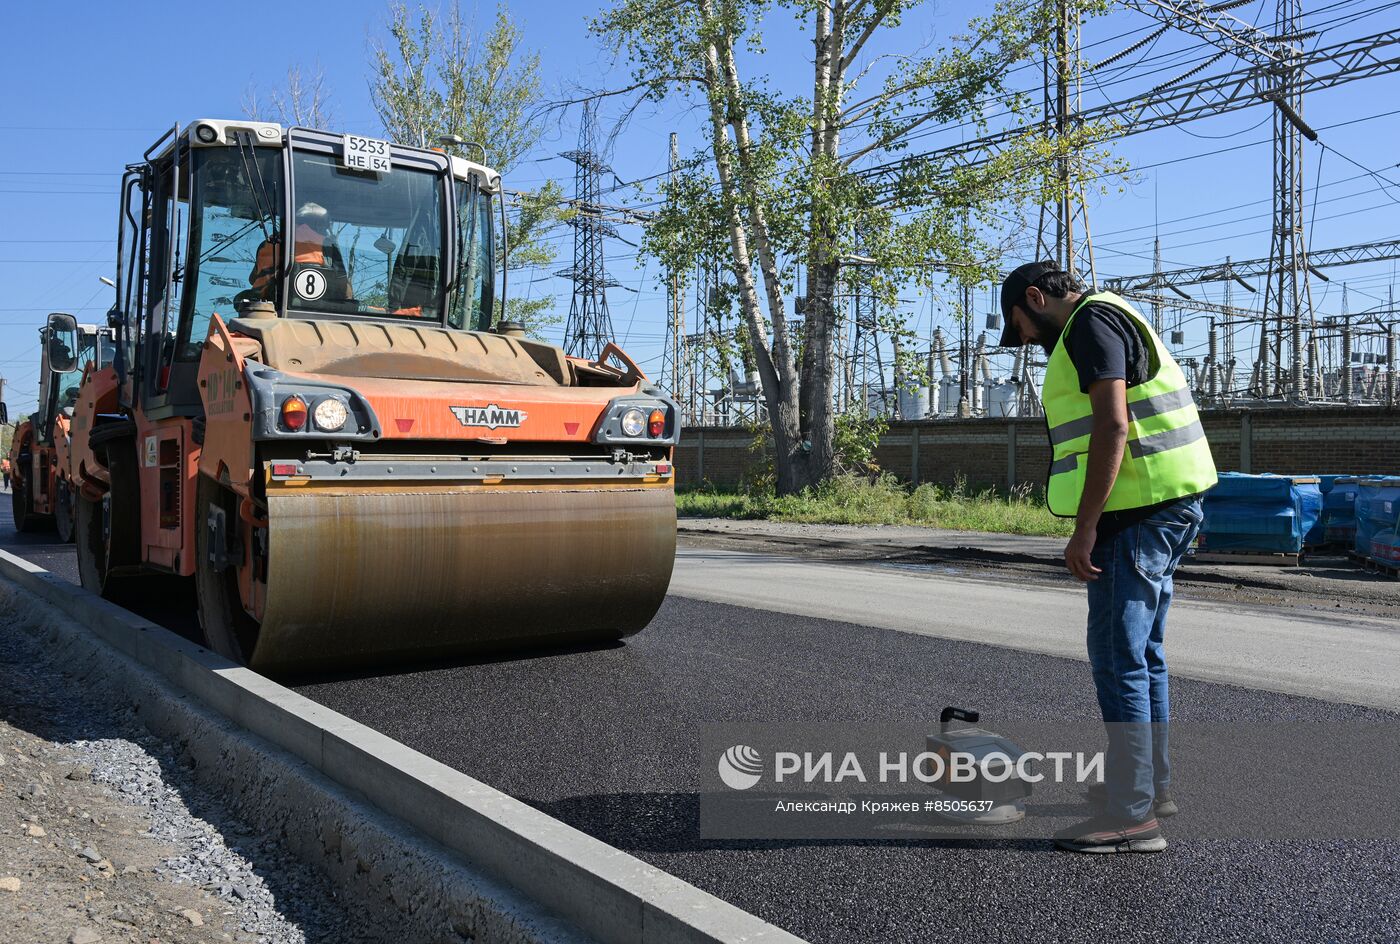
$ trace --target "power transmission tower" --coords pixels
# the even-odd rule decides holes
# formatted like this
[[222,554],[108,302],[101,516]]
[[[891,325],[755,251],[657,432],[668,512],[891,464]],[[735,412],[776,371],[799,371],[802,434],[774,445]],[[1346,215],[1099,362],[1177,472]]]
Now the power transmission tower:
[[861,416],[890,416],[891,406],[886,389],[876,300],[867,267],[862,265],[847,267],[847,290],[851,298],[850,304],[853,342],[852,346],[849,388],[856,409]]
[[[678,396],[688,416],[705,425],[726,425],[731,418],[724,392],[729,381],[720,352],[733,336],[728,327],[721,286],[721,266],[717,259],[699,261],[695,270],[695,321],[697,330],[684,336],[687,352],[686,371],[680,379],[682,390]],[[718,380],[718,388],[711,387],[711,380]]]
[[[1400,72],[1400,31],[1391,30],[1306,51],[1295,28],[1299,0],[1282,0],[1284,25],[1271,36],[1229,14],[1232,3],[1208,4],[1202,0],[1124,0],[1125,4],[1159,19],[1161,27],[1145,39],[1097,64],[1096,68],[1118,60],[1173,27],[1221,48],[1219,55],[1176,78],[1127,99],[1082,110],[1077,97],[1079,61],[1073,0],[1051,0],[1060,14],[1053,73],[1047,57],[1045,72],[1045,133],[1099,126],[1117,138],[1241,110],[1267,102],[1274,104],[1276,129],[1286,135],[1315,136],[1302,122],[1299,106],[1302,94],[1376,76]],[[1275,189],[1287,203],[1289,220],[1277,226],[1289,239],[1277,242],[1267,261],[1274,297],[1291,299],[1296,289],[1301,302],[1291,312],[1312,311],[1307,295],[1308,259],[1302,234],[1301,164],[1297,137],[1291,148],[1277,147],[1276,173],[1291,186]],[[974,139],[901,157],[859,172],[879,188],[892,185],[902,173],[922,165],[974,167],[990,161],[1031,132],[1022,127],[1012,127]],[[1055,210],[1055,256],[1070,271],[1077,271],[1076,232],[1072,195],[1074,176],[1067,160],[1054,168],[1060,193]],[[1239,69],[1196,79],[1202,69],[1231,53],[1245,64]],[[1037,237],[1038,250],[1050,256],[1044,208]],[[1178,308],[1218,311],[1220,307],[1184,298]],[[1281,278],[1271,262],[1286,253],[1290,259]],[[1233,350],[1228,350],[1224,362],[1232,370]],[[1301,333],[1302,318],[1288,315]],[[1232,330],[1226,332],[1228,349],[1234,346]],[[1268,333],[1266,319],[1260,325],[1260,335]],[[1090,282],[1098,281],[1090,261]]]
[[[1266,279],[1269,300],[1279,298],[1279,261],[1273,256],[1235,262],[1227,258],[1224,264],[1197,266],[1105,279],[1105,287],[1127,297],[1157,305],[1166,302],[1180,308],[1222,315],[1227,317],[1222,365],[1232,371],[1235,364],[1234,326],[1238,324],[1259,324],[1260,332],[1258,355],[1248,383],[1256,396],[1280,390],[1274,342],[1280,338],[1280,321],[1284,316],[1276,305],[1266,304],[1262,313],[1234,307],[1232,289],[1237,285],[1252,293],[1259,291],[1247,279]],[[1301,262],[1308,274],[1326,280],[1325,269],[1400,259],[1400,240],[1381,240],[1333,248],[1308,250]],[[1305,319],[1312,334],[1307,343],[1294,347],[1299,359],[1316,344],[1315,319],[1309,295],[1300,293],[1304,306],[1295,343],[1302,340],[1302,324]],[[1224,304],[1217,304],[1192,298],[1181,290],[1185,287],[1219,282],[1225,286]],[[1326,373],[1320,365],[1333,356],[1330,346],[1325,356],[1316,353],[1312,358],[1315,373]],[[1318,376],[1302,378],[1301,392],[1317,388]],[[1337,392],[1323,383],[1322,396],[1332,396]],[[1396,317],[1393,310],[1376,313],[1378,321],[1381,316]],[[1177,297],[1163,299],[1163,290],[1174,292]],[[1284,322],[1291,338],[1293,321]],[[1293,383],[1291,370],[1284,387]]]
[[[1239,70],[1193,79],[1201,67],[1138,96],[1086,109],[1073,107],[1074,71],[1079,67],[1071,36],[1075,18],[1065,19],[1057,37],[1056,73],[1052,76],[1046,63],[1047,130],[1104,126],[1119,138],[1273,102],[1279,120],[1295,132],[1311,137],[1295,107],[1303,94],[1377,76],[1400,72],[1400,31],[1391,30],[1310,50],[1300,48],[1296,31],[1271,36],[1197,0],[1124,0],[1168,26],[1184,30],[1237,55],[1247,64]],[[1029,133],[1025,128],[1013,127],[963,142],[907,156],[859,172],[878,183],[924,162],[970,167],[984,164]],[[1281,199],[1290,200],[1292,227],[1302,226],[1301,165],[1294,146],[1290,166],[1282,170],[1285,179],[1298,181]],[[1073,255],[1074,227],[1062,200],[1055,213],[1067,223],[1057,224],[1056,258],[1065,263]],[[1282,246],[1304,267],[1309,259],[1290,247],[1303,243],[1301,235]],[[1057,169],[1062,187],[1068,174],[1063,163]],[[1048,245],[1043,220],[1039,240],[1042,248]],[[1053,0],[1064,18],[1067,0]],[[1298,281],[1295,276],[1286,289],[1290,299]],[[1121,52],[1098,65],[1121,58]],[[1054,98],[1048,92],[1053,80]],[[1268,272],[1274,271],[1270,255]]]
[[[1093,247],[1082,189],[1080,162],[1075,154],[1065,148],[1055,162],[1054,201],[1042,200],[1037,237],[1037,255],[1055,259],[1066,272],[1076,273],[1087,263],[1090,284],[1096,282]],[[1055,55],[1044,59],[1043,108],[1044,133],[1053,135],[1061,143],[1076,129],[1081,105],[1081,19],[1076,0],[1054,0],[1057,13]],[[1046,215],[1053,215],[1054,245],[1050,246]]]
[[974,393],[976,361],[973,351],[971,336],[974,301],[972,285],[965,282],[961,286],[961,308],[959,322],[959,348],[958,363],[960,400],[956,407],[956,414],[961,417],[969,416],[976,398]]
[[[1152,313],[1152,330],[1160,336],[1163,328],[1163,320],[1162,316],[1163,308],[1161,301],[1154,301],[1151,307]],[[1154,270],[1154,282],[1159,282],[1162,276],[1160,237],[1154,236],[1153,266]]]
[[855,290],[851,301],[853,330],[852,367],[852,393],[861,414],[888,415],[889,411],[884,380],[884,370],[874,296],[862,286],[852,286]]
[[606,289],[620,284],[608,276],[605,265],[604,239],[619,236],[614,226],[604,218],[605,208],[599,203],[601,175],[612,171],[596,150],[594,126],[596,103],[584,103],[578,148],[560,155],[576,164],[574,208],[576,215],[569,221],[574,230],[573,265],[554,274],[572,280],[573,288],[570,309],[565,328],[564,345],[566,353],[577,356],[597,356],[608,342],[613,341],[613,328],[607,303]]
[[[1299,56],[1291,53],[1277,66],[1278,87],[1272,100],[1276,106],[1273,118],[1274,165],[1274,209],[1270,256],[1272,269],[1265,295],[1265,313],[1277,312],[1271,345],[1267,322],[1261,330],[1261,381],[1268,383],[1270,358],[1274,366],[1272,383],[1260,392],[1266,396],[1287,394],[1298,400],[1304,399],[1302,322],[1313,320],[1305,238],[1302,141],[1305,134],[1314,141],[1318,137],[1302,120],[1301,68],[1297,63]],[[1301,0],[1278,0],[1275,30],[1279,38],[1292,39],[1301,13]],[[1291,355],[1287,377],[1284,373],[1285,350]]]

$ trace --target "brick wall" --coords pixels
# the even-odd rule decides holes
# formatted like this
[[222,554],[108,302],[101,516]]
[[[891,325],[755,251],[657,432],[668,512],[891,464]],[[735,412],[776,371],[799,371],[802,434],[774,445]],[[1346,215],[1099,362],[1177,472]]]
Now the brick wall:
[[[1295,473],[1400,474],[1400,410],[1328,408],[1239,411],[1203,411],[1202,418],[1218,468],[1224,471]],[[1043,419],[948,420],[892,423],[875,454],[881,467],[907,481],[950,483],[961,476],[974,486],[1043,485],[1050,458]],[[735,485],[756,460],[753,434],[742,429],[713,428],[685,428],[675,457],[680,484],[693,486],[703,480],[718,485]]]

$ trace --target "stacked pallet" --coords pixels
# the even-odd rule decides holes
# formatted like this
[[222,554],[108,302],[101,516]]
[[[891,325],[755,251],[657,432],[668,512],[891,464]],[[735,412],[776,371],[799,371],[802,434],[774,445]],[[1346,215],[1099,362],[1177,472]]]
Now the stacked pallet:
[[1300,562],[1309,536],[1315,529],[1321,517],[1323,501],[1318,476],[1254,475],[1227,472],[1220,474],[1218,483],[1205,497],[1203,504],[1204,517],[1196,560],[1244,563],[1296,564]]
[[1356,531],[1353,544],[1353,556],[1367,567],[1395,574],[1400,568],[1400,538],[1396,537],[1400,529],[1400,477],[1392,476],[1362,478],[1358,483],[1358,492],[1355,504]]
[[1318,523],[1322,530],[1320,545],[1348,548],[1353,546],[1356,530],[1356,519],[1355,502],[1359,489],[1359,477],[1352,475],[1325,475],[1319,477],[1323,493],[1323,510]]

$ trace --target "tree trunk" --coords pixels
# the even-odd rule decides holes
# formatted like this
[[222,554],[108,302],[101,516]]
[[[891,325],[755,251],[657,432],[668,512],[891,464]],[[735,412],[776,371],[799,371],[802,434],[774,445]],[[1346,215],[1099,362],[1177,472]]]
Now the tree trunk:
[[[834,473],[834,426],[833,395],[837,353],[833,343],[838,316],[837,289],[840,277],[839,235],[827,209],[820,202],[813,202],[809,218],[808,269],[808,299],[801,382],[803,429],[810,444],[806,470],[811,481],[820,483]],[[814,75],[811,134],[812,158],[817,167],[836,158],[839,146],[838,106],[843,78],[841,66],[845,5],[839,1],[833,5],[819,4],[814,10]]]
[[[753,342],[754,359],[763,387],[773,433],[778,491],[784,494],[799,490],[811,482],[805,475],[804,449],[796,400],[797,373],[791,369],[779,372],[767,343],[768,335],[753,274],[753,262],[730,154],[728,127],[729,98],[721,77],[721,54],[711,42],[706,48],[705,70],[707,78],[711,141],[724,200],[740,306],[746,318]],[[702,9],[708,17],[711,13],[709,0],[702,0]]]
[[[721,32],[715,41],[707,43],[705,64],[713,151],[726,205],[734,271],[741,304],[749,329],[772,428],[777,492],[788,495],[816,482],[808,463],[810,445],[803,432],[800,402],[801,378],[797,370],[787,322],[777,260],[771,244],[759,194],[754,192],[751,159],[751,142],[729,33]],[[753,274],[755,260],[762,276],[772,327],[771,342]],[[733,129],[738,172],[730,158],[728,130]],[[711,0],[700,0],[701,13],[708,19],[714,12]]]
[[834,469],[834,418],[833,401],[836,354],[834,340],[836,319],[839,315],[836,298],[840,267],[836,264],[827,264],[809,271],[809,290],[811,298],[808,311],[809,330],[806,335],[809,348],[808,369],[801,380],[806,404],[806,429],[811,445],[808,462],[813,481],[821,481],[831,476]]

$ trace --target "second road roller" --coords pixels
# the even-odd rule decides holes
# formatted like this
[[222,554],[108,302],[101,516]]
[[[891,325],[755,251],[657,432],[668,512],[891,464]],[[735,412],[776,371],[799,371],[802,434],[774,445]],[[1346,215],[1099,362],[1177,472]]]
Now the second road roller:
[[91,325],[79,325],[71,315],[55,311],[40,332],[40,385],[37,411],[17,424],[11,445],[13,519],[17,531],[33,531],[52,521],[62,543],[73,541],[75,513],[70,465],[70,424],[79,383],[83,370],[99,369],[111,359],[112,346],[109,329]]
[[83,586],[108,596],[139,594],[150,573],[191,578],[207,645],[229,658],[270,674],[293,674],[457,658],[484,650],[604,641],[635,634],[653,618],[668,588],[675,553],[674,454],[678,409],[616,345],[585,359],[528,338],[518,325],[494,320],[505,285],[500,175],[464,157],[364,137],[250,121],[201,120],[173,127],[125,170],[119,207],[117,300],[108,318],[116,344],[111,363],[85,376],[72,420],[79,565]]

